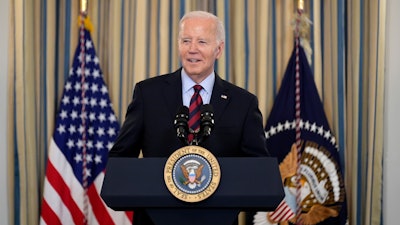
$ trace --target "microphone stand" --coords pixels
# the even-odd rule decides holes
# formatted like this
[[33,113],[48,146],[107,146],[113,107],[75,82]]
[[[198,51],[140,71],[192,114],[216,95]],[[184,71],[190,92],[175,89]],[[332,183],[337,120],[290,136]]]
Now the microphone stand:
[[188,142],[188,145],[192,145],[199,146],[200,142],[199,138],[198,140],[198,134],[200,133],[196,132],[195,132],[191,130],[190,130],[190,133],[193,134],[194,138],[193,139],[189,144]]

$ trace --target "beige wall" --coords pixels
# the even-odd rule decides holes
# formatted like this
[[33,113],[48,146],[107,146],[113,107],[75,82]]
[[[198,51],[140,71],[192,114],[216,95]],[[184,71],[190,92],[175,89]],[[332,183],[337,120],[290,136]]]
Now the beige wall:
[[400,63],[400,30],[397,22],[400,21],[400,16],[399,12],[400,8],[400,1],[396,0],[387,0],[387,17],[386,56],[385,104],[384,133],[385,138],[384,143],[384,163],[383,167],[384,171],[383,192],[383,224],[386,225],[398,224],[398,207],[400,200],[400,196],[399,192],[400,188],[400,181],[399,177],[400,165],[400,149],[398,139],[399,139],[400,119]]

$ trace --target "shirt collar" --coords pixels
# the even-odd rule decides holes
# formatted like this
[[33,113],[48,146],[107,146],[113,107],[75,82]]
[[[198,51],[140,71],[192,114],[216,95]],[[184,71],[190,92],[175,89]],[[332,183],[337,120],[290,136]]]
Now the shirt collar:
[[[182,68],[181,72],[182,86],[183,93],[185,93],[191,90],[196,83],[189,77],[183,68]],[[203,88],[203,90],[207,93],[212,93],[213,85],[214,87],[215,77],[215,72],[213,71],[210,75],[205,78],[200,84]]]

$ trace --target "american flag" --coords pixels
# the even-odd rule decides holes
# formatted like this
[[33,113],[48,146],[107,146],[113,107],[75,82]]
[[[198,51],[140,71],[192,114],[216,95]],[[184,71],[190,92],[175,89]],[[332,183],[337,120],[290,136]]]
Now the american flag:
[[68,78],[65,84],[59,111],[57,115],[55,129],[49,147],[45,181],[41,212],[40,224],[57,225],[57,224],[94,225],[101,224],[108,225],[119,224],[117,225],[132,224],[133,212],[116,212],[106,206],[100,196],[101,188],[108,156],[108,152],[111,148],[119,130],[119,124],[113,111],[107,88],[105,84],[90,34],[82,25],[80,29],[80,37]]
[[[267,147],[273,157],[277,157],[285,192],[285,198],[274,212],[258,212],[254,218],[254,224],[259,225],[275,224],[282,221],[294,223],[311,225],[316,224],[323,225],[343,225],[347,223],[347,212],[344,183],[340,164],[338,144],[334,135],[329,126],[314,80],[311,69],[308,63],[304,50],[300,45],[294,48],[283,78],[281,86],[265,126],[265,132],[267,140]],[[296,135],[300,134],[299,143]]]

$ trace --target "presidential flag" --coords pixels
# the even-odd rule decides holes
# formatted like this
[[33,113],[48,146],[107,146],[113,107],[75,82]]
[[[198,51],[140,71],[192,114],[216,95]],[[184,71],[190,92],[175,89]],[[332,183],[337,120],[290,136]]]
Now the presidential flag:
[[285,198],[274,212],[262,213],[257,213],[254,218],[254,223],[259,225],[264,224],[289,223],[297,223],[305,225],[320,224],[346,224],[347,216],[346,207],[345,192],[338,151],[338,143],[328,124],[324,109],[317,90],[310,67],[302,46],[295,46],[283,78],[281,86],[266,124],[265,133],[267,140],[267,146],[272,156],[277,157],[285,192]]
[[119,124],[113,111],[108,92],[103,77],[89,31],[84,28],[82,20],[79,42],[75,54],[72,67],[65,84],[60,106],[56,119],[55,129],[49,147],[40,223],[51,225],[63,224],[74,225],[114,225],[132,224],[133,212],[116,212],[107,207],[100,196],[103,179],[109,151],[112,147],[119,129]]

